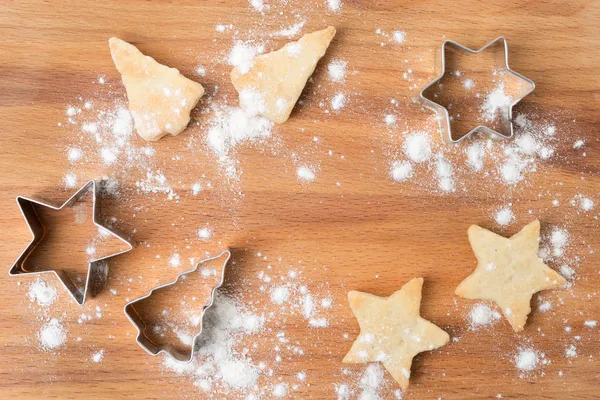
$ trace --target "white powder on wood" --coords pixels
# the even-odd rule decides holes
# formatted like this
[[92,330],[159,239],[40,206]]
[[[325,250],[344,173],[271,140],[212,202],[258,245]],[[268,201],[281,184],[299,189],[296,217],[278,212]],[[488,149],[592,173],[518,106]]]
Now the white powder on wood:
[[212,231],[210,228],[206,227],[205,227],[198,230],[198,236],[201,240],[208,241],[211,239],[212,235]]
[[288,386],[287,384],[282,382],[276,385],[273,391],[273,395],[276,397],[281,398],[285,397],[288,393]]
[[46,307],[50,305],[55,301],[57,296],[57,292],[55,288],[38,278],[38,279],[29,286],[28,296],[31,302],[37,302],[37,304],[41,306]]
[[455,190],[455,186],[453,176],[453,168],[451,164],[447,161],[440,155],[438,155],[435,165],[436,176],[438,179],[438,188],[444,192],[452,192]]
[[412,175],[412,165],[407,162],[395,161],[392,165],[391,169],[390,174],[393,180],[397,182],[401,182],[409,179]]
[[581,197],[580,200],[580,207],[582,211],[589,211],[593,209],[595,204],[594,205],[594,201],[589,198],[585,197]]
[[564,253],[564,249],[568,243],[569,235],[567,230],[559,228],[554,228],[551,234],[550,242],[553,248],[551,253],[556,257],[561,257]]
[[346,61],[337,59],[339,60],[333,60],[328,66],[328,74],[330,79],[334,82],[340,82],[344,81],[346,73],[347,63]]
[[593,328],[597,326],[597,321],[595,320],[586,320],[583,325],[589,328]]
[[467,153],[467,161],[470,166],[476,171],[480,171],[483,167],[484,148],[483,144],[479,142],[475,142],[468,147],[466,151]]
[[574,345],[570,345],[566,348],[565,353],[565,357],[568,358],[573,358],[577,357],[577,351],[576,347]]
[[253,59],[258,55],[264,52],[264,45],[256,45],[246,42],[237,41],[232,48],[229,55],[228,60],[231,66],[238,67],[239,71],[243,74],[247,73],[253,65]]
[[74,147],[68,149],[67,154],[67,155],[69,162],[74,163],[78,161],[82,158],[83,154],[82,150],[78,148]]
[[414,162],[420,163],[426,161],[430,158],[431,154],[431,150],[429,142],[429,137],[427,133],[423,132],[416,132],[406,137],[403,148],[406,155]]
[[238,144],[247,141],[251,141],[264,138],[271,136],[271,130],[273,123],[265,118],[251,116],[241,109],[234,107],[226,107],[222,109],[214,109],[215,113],[210,123],[207,136],[207,141],[210,148],[216,153],[220,155],[225,155]]
[[72,173],[69,173],[64,175],[63,179],[63,183],[64,183],[66,189],[70,189],[75,188],[78,182],[78,179],[76,175]]
[[288,288],[284,286],[279,286],[275,288],[274,288],[271,293],[271,299],[274,303],[278,304],[282,304],[288,301],[288,300],[290,296],[290,292]]
[[262,12],[265,7],[264,2],[263,0],[249,0],[251,6],[257,11]]
[[392,36],[395,42],[399,44],[403,44],[405,40],[405,34],[403,31],[397,30],[393,32]]
[[332,98],[331,102],[331,106],[333,110],[338,111],[344,107],[346,103],[346,96],[342,93],[338,93]]
[[472,327],[476,328],[481,326],[485,326],[489,325],[501,317],[499,313],[491,309],[488,305],[484,304],[478,304],[473,307],[469,314],[471,321]]
[[332,12],[337,13],[341,11],[342,3],[342,1],[340,0],[327,0],[327,4],[329,8]]
[[327,325],[329,324],[327,319],[323,318],[313,318],[309,320],[309,325],[313,327],[322,328],[329,326]]
[[301,21],[293,25],[288,28],[284,29],[271,33],[271,36],[276,37],[285,37],[290,38],[294,36],[299,34],[301,31],[306,22],[307,21]]
[[177,253],[175,253],[171,255],[168,262],[171,267],[177,267],[181,266],[181,262],[180,255]]
[[51,321],[43,325],[38,334],[39,339],[41,344],[40,347],[44,350],[53,350],[63,345],[67,338],[67,331],[60,322],[56,319],[52,319]]
[[524,349],[519,352],[516,356],[514,361],[517,368],[523,371],[527,372],[532,371],[537,367],[539,360],[537,352],[530,348],[528,349]]
[[508,206],[497,211],[495,215],[495,220],[497,224],[501,226],[505,226],[509,225],[512,221],[514,217],[511,208]]
[[91,358],[92,362],[96,363],[100,363],[104,357],[104,350],[99,350],[99,351],[93,354]]
[[387,114],[386,116],[385,114],[384,120],[387,125],[390,126],[395,124],[397,120],[397,118],[395,115],[391,114]]
[[470,90],[475,86],[475,82],[471,79],[467,78],[463,80],[463,85],[464,89],[469,90]]
[[261,319],[257,316],[247,312],[232,299],[217,292],[213,306],[208,309],[204,317],[203,330],[199,340],[199,345],[196,358],[189,364],[179,363],[167,357],[162,365],[178,374],[191,376],[195,385],[205,391],[210,391],[213,383],[217,383],[222,390],[232,389],[238,391],[242,390],[251,396],[250,391],[256,388],[257,380],[261,371],[244,352],[238,353],[235,349],[242,335],[258,332],[262,326]]
[[510,105],[512,101],[512,97],[508,96],[505,92],[504,84],[501,84],[496,88],[487,96],[484,104],[482,108],[483,115],[486,121],[490,122],[495,120],[500,112],[502,118],[508,118],[508,110]]
[[195,69],[195,73],[199,76],[201,77],[205,77],[206,75],[206,68],[202,65],[198,65]]
[[297,178],[303,181],[310,182],[314,181],[316,177],[314,171],[309,168],[310,167],[304,166],[302,166],[297,169]]

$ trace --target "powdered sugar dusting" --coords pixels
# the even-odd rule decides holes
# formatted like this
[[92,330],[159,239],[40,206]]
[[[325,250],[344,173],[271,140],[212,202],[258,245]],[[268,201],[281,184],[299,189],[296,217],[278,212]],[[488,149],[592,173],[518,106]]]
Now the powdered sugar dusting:
[[54,350],[62,346],[66,342],[67,336],[67,331],[60,322],[56,319],[52,319],[47,323],[43,325],[38,334],[40,342],[40,348],[44,350]]
[[46,307],[54,303],[57,297],[57,292],[55,288],[39,278],[30,285],[28,293],[31,302],[35,302],[42,307]]

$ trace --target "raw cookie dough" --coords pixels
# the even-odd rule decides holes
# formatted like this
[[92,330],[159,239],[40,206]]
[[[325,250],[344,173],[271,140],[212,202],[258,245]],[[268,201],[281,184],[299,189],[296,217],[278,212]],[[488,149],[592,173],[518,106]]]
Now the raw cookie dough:
[[113,36],[108,40],[113,60],[117,69],[121,74],[129,102],[129,109],[134,119],[135,129],[142,138],[149,141],[155,141],[168,134],[177,135],[185,129],[190,120],[190,112],[196,105],[204,93],[202,85],[190,80],[179,73],[177,69],[168,67],[157,62],[152,58],[143,54],[134,46]]
[[558,273],[546,266],[538,255],[539,247],[540,223],[537,219],[526,226],[519,232],[510,238],[505,238],[476,225],[471,226],[468,231],[468,237],[478,262],[475,271],[469,276],[456,288],[455,293],[460,296],[470,299],[490,300],[495,302],[500,308],[515,332],[522,331],[531,310],[530,303],[532,295],[539,291],[556,288],[566,283],[566,279]]
[[333,26],[326,29],[304,35],[299,41],[289,43],[279,50],[256,57],[248,71],[235,67],[231,73],[231,80],[239,95],[239,103],[241,108],[251,115],[261,115],[277,123],[282,123],[287,120],[303,89],[308,79],[314,71],[317,63],[325,53],[336,31]]
[[360,363],[380,361],[404,391],[408,387],[411,367],[413,357],[421,352],[436,349],[446,344],[449,340],[449,334],[430,322],[420,317],[420,307],[423,278],[414,278],[389,297],[385,298],[357,291],[351,291],[348,295],[350,306],[360,325],[360,334],[343,360],[344,363]]

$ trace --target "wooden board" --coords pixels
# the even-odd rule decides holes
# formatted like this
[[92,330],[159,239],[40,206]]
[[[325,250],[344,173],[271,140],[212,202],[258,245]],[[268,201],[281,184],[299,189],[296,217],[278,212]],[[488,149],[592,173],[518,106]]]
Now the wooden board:
[[[116,218],[119,229],[133,236],[134,251],[111,260],[108,289],[79,309],[55,278],[44,278],[58,290],[58,301],[46,309],[30,302],[26,292],[36,277],[0,278],[0,392],[2,398],[207,398],[191,379],[165,370],[161,359],[148,356],[134,343],[135,331],[122,312],[125,303],[172,279],[188,265],[186,260],[232,248],[234,263],[226,279],[226,292],[255,310],[273,314],[259,334],[244,336],[237,345],[251,349],[253,359],[274,371],[258,378],[262,398],[271,398],[274,384],[287,382],[291,398],[336,398],[334,384],[349,383],[358,397],[364,366],[339,363],[359,330],[345,299],[351,288],[387,296],[417,275],[425,278],[422,315],[448,331],[455,340],[442,349],[416,357],[407,399],[524,398],[597,398],[600,372],[598,329],[584,326],[584,321],[600,319],[597,290],[600,284],[597,209],[585,213],[568,203],[580,193],[600,203],[598,145],[600,3],[591,1],[484,2],[344,1],[340,13],[330,12],[325,1],[275,1],[262,15],[244,1],[207,1],[157,2],[126,0],[111,2],[3,2],[0,6],[0,122],[0,264],[7,271],[31,238],[14,199],[19,194],[62,203],[74,189],[64,190],[63,176],[74,171],[80,182],[109,175],[119,179],[119,196],[101,196],[102,219]],[[91,101],[96,111],[124,101],[124,90],[110,58],[107,41],[113,35],[138,45],[143,52],[201,82],[214,97],[235,106],[236,94],[229,81],[228,53],[236,39],[266,41],[267,52],[289,41],[268,34],[304,20],[303,33],[333,25],[339,30],[289,122],[275,128],[267,144],[239,145],[235,156],[243,173],[237,183],[224,179],[218,161],[203,142],[211,110],[205,97],[193,115],[198,124],[179,135],[154,143],[153,170],[163,172],[180,199],[167,201],[165,193],[143,194],[135,184],[146,177],[144,168],[103,165],[97,155],[87,154],[85,162],[71,165],[65,154],[70,145],[91,140],[67,122],[66,107]],[[509,39],[511,67],[535,81],[538,88],[516,109],[535,120],[556,125],[555,155],[536,166],[519,185],[503,185],[495,175],[459,173],[459,190],[449,194],[437,192],[435,182],[420,183],[434,173],[422,165],[409,182],[393,183],[388,172],[395,154],[402,154],[403,132],[435,127],[431,112],[412,103],[420,88],[434,77],[435,54],[442,41],[449,38],[476,49],[501,34]],[[566,227],[570,236],[564,260],[549,263],[556,269],[567,263],[578,270],[571,288],[536,295],[525,332],[515,334],[504,320],[473,332],[466,315],[475,303],[454,297],[453,290],[476,264],[465,233],[473,222],[510,236],[532,218],[540,218],[547,234],[552,226]],[[326,328],[311,328],[300,312],[285,311],[270,302],[269,291],[276,283],[288,283],[291,268],[317,298],[330,297],[334,307],[323,311],[330,325]],[[52,352],[39,350],[38,330],[50,318],[59,318],[68,331],[67,344]],[[514,367],[514,356],[522,347],[532,347],[552,362],[524,375]],[[344,84],[331,83],[325,65],[336,58],[349,62]],[[504,229],[493,222],[494,211],[510,203],[517,221]],[[295,169],[306,162],[318,169],[315,182],[299,183]],[[347,105],[339,112],[324,113],[330,98],[339,90],[347,95]],[[391,109],[398,117],[398,128],[390,131],[382,120]],[[395,383],[386,375],[381,398],[393,398]],[[212,227],[213,237],[206,243],[195,234],[202,225]],[[245,398],[245,392],[216,390],[214,397]],[[405,44],[397,45],[389,35],[397,29],[406,32]],[[179,268],[168,267],[169,256],[177,252],[185,264]],[[66,264],[73,259],[68,247],[56,249]],[[203,181],[206,189],[194,197],[189,185]],[[275,279],[271,286],[256,278],[262,270]],[[554,305],[546,313],[536,309],[542,298]],[[105,352],[101,364],[90,359],[100,348]],[[194,74],[199,63],[208,69],[205,78]],[[448,156],[457,164],[463,152],[460,148]],[[570,345],[576,347],[577,357],[564,357]],[[584,149],[572,149],[577,139],[585,140]],[[281,344],[277,333],[284,332],[290,345]],[[92,315],[91,321],[77,323],[82,314]],[[289,346],[301,347],[303,355],[293,354]],[[303,383],[295,375],[302,370],[308,377]],[[233,25],[217,33],[216,24]],[[144,146],[140,138],[132,137],[134,146]],[[98,76],[104,76],[108,84],[98,85]]]

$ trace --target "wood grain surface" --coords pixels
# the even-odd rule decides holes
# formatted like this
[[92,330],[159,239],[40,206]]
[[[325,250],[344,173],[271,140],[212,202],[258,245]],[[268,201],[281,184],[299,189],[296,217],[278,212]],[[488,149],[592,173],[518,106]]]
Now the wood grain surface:
[[[274,373],[258,378],[262,398],[271,398],[274,384],[285,381],[290,387],[288,398],[336,399],[335,384],[357,385],[366,366],[340,364],[359,328],[345,300],[352,289],[388,296],[413,277],[425,277],[422,315],[449,332],[455,340],[438,351],[421,354],[414,361],[407,399],[463,399],[472,398],[599,399],[600,349],[598,328],[584,327],[584,321],[600,319],[597,210],[584,212],[569,202],[581,193],[600,204],[598,127],[600,103],[600,3],[596,1],[344,1],[340,13],[331,12],[325,1],[264,1],[271,6],[261,14],[244,1],[2,1],[0,7],[0,263],[7,272],[0,277],[0,397],[25,399],[52,398],[245,398],[245,391],[203,393],[190,379],[165,370],[162,358],[151,357],[135,344],[135,330],[123,313],[125,303],[170,280],[188,267],[187,261],[232,248],[233,262],[226,275],[225,291],[257,312],[274,313],[259,334],[242,337],[239,347],[253,348],[253,360],[265,362]],[[422,86],[434,78],[435,53],[445,38],[476,49],[501,35],[509,40],[511,67],[536,82],[536,90],[514,110],[557,127],[554,155],[536,166],[519,185],[504,185],[496,175],[457,173],[457,191],[443,195],[425,180],[434,173],[423,166],[409,182],[395,183],[389,176],[390,163],[401,151],[403,131],[426,130],[439,147],[433,115],[413,102]],[[73,166],[64,154],[71,145],[90,139],[67,122],[66,107],[90,101],[97,110],[125,101],[125,92],[110,57],[107,41],[113,35],[137,45],[140,50],[203,84],[208,94],[194,111],[192,126],[181,134],[154,142],[153,169],[162,171],[179,197],[169,201],[164,193],[141,193],[135,183],[145,178],[146,169],[126,166],[127,160],[106,166],[97,155]],[[26,293],[35,276],[9,277],[7,271],[31,238],[14,199],[18,194],[61,203],[75,190],[64,189],[63,176],[73,171],[81,184],[110,175],[119,181],[119,196],[100,195],[101,221],[115,219],[117,228],[133,238],[134,250],[109,261],[108,289],[79,308],[54,278],[43,278],[58,289],[58,301],[45,309],[30,301]],[[219,163],[203,142],[211,115],[210,98],[235,105],[237,96],[229,80],[228,54],[235,40],[263,41],[268,52],[290,40],[268,34],[306,19],[303,33],[333,25],[339,31],[288,122],[275,128],[268,144],[238,145],[235,157],[243,173],[235,183],[225,178]],[[565,227],[570,235],[564,258],[548,263],[555,269],[566,263],[578,271],[570,287],[535,296],[526,329],[516,335],[504,319],[474,332],[466,316],[474,303],[454,296],[453,290],[476,265],[465,232],[474,223],[509,236],[535,217],[541,220],[545,236],[551,227]],[[284,282],[291,269],[315,296],[332,298],[328,328],[310,328],[301,313],[290,313],[273,304],[258,274],[265,270],[277,282]],[[52,352],[39,349],[38,329],[51,318],[60,319],[68,332],[67,344]],[[522,347],[533,347],[550,362],[525,375],[515,368],[513,358]],[[80,249],[75,241],[54,246],[53,265],[70,264]],[[338,58],[349,62],[345,83],[339,85],[328,80],[326,64]],[[510,203],[517,222],[503,228],[494,223],[494,211]],[[324,112],[324,103],[340,90],[347,95],[347,105],[339,112]],[[296,167],[308,162],[318,170],[315,182],[303,183],[296,178]],[[277,351],[279,331],[305,354]],[[380,397],[394,398],[395,382],[386,374]],[[398,117],[397,129],[390,132],[382,119],[392,108]],[[195,232],[204,225],[213,230],[211,241],[201,241]],[[406,32],[405,44],[397,45],[389,36],[395,29]],[[178,269],[167,264],[174,251],[186,262]],[[195,197],[189,186],[198,181],[211,183]],[[95,315],[98,306],[103,316],[78,324],[81,313]],[[458,148],[447,156],[457,166],[465,148]],[[549,312],[536,309],[541,300],[553,303]],[[91,363],[91,355],[103,349],[102,363]],[[207,67],[205,78],[193,73],[199,63]],[[564,357],[567,347],[576,347],[577,357]],[[577,139],[586,141],[583,149],[572,148]],[[130,140],[137,147],[145,145],[137,135]],[[306,382],[297,381],[298,371],[306,372]],[[217,33],[216,24],[233,25]],[[106,77],[106,85],[98,85],[98,76]]]

